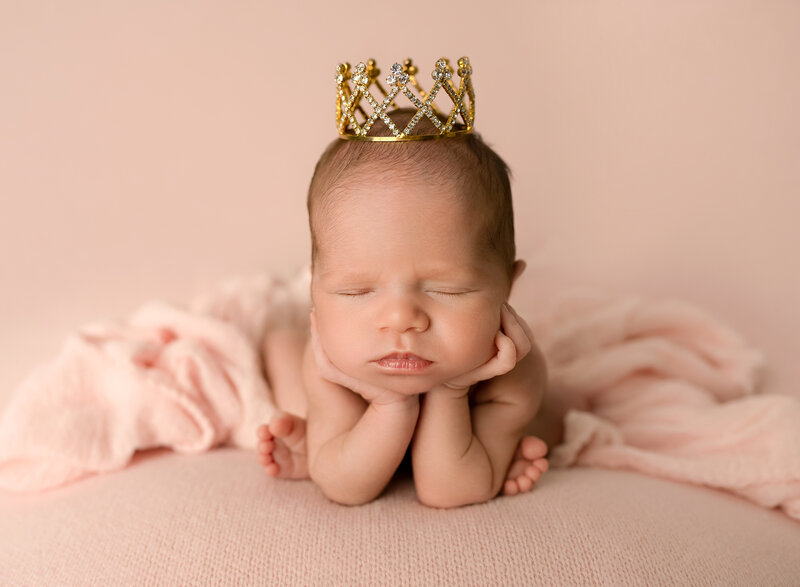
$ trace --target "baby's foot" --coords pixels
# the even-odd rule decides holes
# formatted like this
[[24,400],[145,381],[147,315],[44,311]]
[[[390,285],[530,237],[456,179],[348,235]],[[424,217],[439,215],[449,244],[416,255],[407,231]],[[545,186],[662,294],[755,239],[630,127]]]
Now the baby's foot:
[[309,477],[308,470],[306,448],[306,420],[285,412],[277,412],[269,424],[260,426],[257,430],[259,441],[258,448],[259,460],[267,474],[273,477],[292,479],[305,479]]
[[537,437],[527,436],[521,439],[516,452],[512,460],[502,492],[503,495],[514,495],[529,491],[538,480],[542,474],[548,470],[548,461],[544,457],[547,452],[547,446],[544,441]]

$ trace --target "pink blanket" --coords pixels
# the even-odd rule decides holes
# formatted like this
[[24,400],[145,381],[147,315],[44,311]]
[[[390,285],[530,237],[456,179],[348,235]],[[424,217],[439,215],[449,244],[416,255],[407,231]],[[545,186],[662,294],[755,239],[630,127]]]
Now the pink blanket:
[[[681,302],[622,298],[595,292],[548,288],[534,281],[530,296],[516,291],[515,304],[529,320],[548,361],[551,382],[547,401],[564,417],[564,441],[550,452],[553,465],[619,468],[732,491],[766,507],[778,507],[800,520],[800,399],[757,393],[762,365],[761,355],[727,327],[698,309]],[[0,420],[0,487],[20,491],[46,490],[89,475],[124,468],[135,451],[164,446],[186,453],[202,452],[224,443],[253,449],[256,425],[269,419],[273,409],[262,371],[258,343],[270,322],[308,307],[306,274],[288,286],[266,277],[234,280],[182,307],[159,302],[147,303],[125,322],[87,325],[69,338],[56,359],[34,372],[20,385]]]

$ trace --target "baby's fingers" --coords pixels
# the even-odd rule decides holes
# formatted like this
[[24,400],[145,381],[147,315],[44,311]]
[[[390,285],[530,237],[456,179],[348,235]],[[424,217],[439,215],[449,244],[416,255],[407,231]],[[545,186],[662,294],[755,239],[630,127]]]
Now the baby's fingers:
[[533,342],[535,338],[533,333],[530,327],[526,321],[522,318],[510,304],[506,304],[508,308],[515,317],[525,332],[529,340]]
[[528,325],[508,304],[504,304],[501,317],[501,322],[503,331],[513,342],[516,349],[516,353],[515,358],[517,362],[527,355],[531,350],[533,342],[533,335]]
[[495,356],[479,369],[480,377],[476,380],[486,380],[507,373],[513,369],[517,362],[517,351],[514,342],[507,336],[501,332],[498,332],[495,338],[495,344],[498,350]]

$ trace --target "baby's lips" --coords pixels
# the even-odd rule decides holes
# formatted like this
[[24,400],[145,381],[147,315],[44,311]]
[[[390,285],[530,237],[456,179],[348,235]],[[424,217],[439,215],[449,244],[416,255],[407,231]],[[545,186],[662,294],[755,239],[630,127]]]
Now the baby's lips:
[[418,356],[411,353],[391,353],[381,358],[376,360],[375,363],[382,367],[391,369],[404,370],[411,370],[413,371],[425,369],[430,366],[433,362],[424,358]]
[[394,359],[392,360],[413,360],[426,361],[428,360],[413,353],[403,352],[393,352],[382,357],[378,360]]

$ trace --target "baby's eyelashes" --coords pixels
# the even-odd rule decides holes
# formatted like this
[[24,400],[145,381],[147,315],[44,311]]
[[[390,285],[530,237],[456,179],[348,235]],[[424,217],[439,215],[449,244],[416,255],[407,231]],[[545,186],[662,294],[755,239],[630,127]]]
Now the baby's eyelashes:
[[425,291],[428,293],[445,296],[458,296],[466,294],[471,292],[471,290],[460,290],[438,289],[429,289]]
[[338,295],[352,297],[362,296],[370,293],[375,290],[368,288],[358,288],[360,289],[344,290],[335,292]]
[[[430,295],[445,297],[451,297],[462,296],[471,293],[477,290],[460,287],[431,287],[427,288],[421,288],[415,291]],[[331,292],[338,296],[349,297],[356,297],[365,296],[376,292],[380,292],[382,288],[368,287],[359,287],[355,288],[338,289]]]

